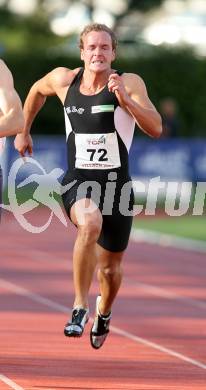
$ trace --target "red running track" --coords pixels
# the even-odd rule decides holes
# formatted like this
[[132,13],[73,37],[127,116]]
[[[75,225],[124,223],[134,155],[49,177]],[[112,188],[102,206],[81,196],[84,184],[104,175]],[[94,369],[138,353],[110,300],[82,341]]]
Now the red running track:
[[[91,323],[87,325],[84,336],[80,339],[68,339],[63,334],[63,327],[68,318],[73,300],[72,271],[72,248],[74,241],[75,231],[71,225],[66,229],[56,218],[43,234],[31,234],[22,229],[10,215],[4,214],[0,230],[0,251],[1,255],[0,276],[0,309],[1,313],[0,328],[0,390],[14,389],[19,390],[86,390],[121,389],[149,390],[190,389],[195,390],[206,389],[206,255],[198,253],[161,247],[153,245],[130,243],[129,247],[124,259],[124,281],[114,306],[111,332],[104,346],[98,351],[91,349],[89,342],[89,331]],[[98,286],[95,279],[90,294],[90,311],[93,315]],[[33,219],[37,225],[45,222],[46,214],[42,210],[41,214],[33,214]]]

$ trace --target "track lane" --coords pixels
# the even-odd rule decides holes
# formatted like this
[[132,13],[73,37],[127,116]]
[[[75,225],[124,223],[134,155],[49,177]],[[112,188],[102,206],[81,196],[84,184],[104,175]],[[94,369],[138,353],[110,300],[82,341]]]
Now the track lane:
[[[3,359],[4,365],[4,374],[10,376],[25,389],[79,389],[111,389],[115,388],[134,389],[167,389],[171,388],[182,389],[187,388],[203,389],[205,384],[205,372],[197,367],[193,367],[172,357],[142,345],[113,334],[109,338],[107,344],[98,352],[92,350],[88,342],[89,326],[82,340],[67,340],[61,333],[67,316],[44,307],[37,303],[31,303],[29,299],[23,296],[19,297],[4,291],[4,299],[0,301],[4,320],[4,331],[1,335],[4,350],[8,360]],[[177,250],[172,266],[163,258],[169,250],[164,248],[159,251],[152,246],[131,244],[124,261],[125,279],[118,299],[115,304],[112,325],[155,342],[159,342],[166,347],[170,347],[195,359],[205,362],[205,335],[203,323],[205,323],[205,311],[197,307],[185,307],[184,303],[157,296],[139,286],[133,286],[136,281],[155,283],[176,292],[184,291],[191,297],[196,296],[190,291],[191,283],[194,292],[198,289],[198,296],[203,295],[204,291],[201,275],[203,274],[205,260],[198,255],[198,263],[202,268],[194,273],[196,257],[191,259],[190,253],[184,253],[180,259],[181,251]],[[69,232],[59,224],[55,223],[43,235],[31,235],[23,231],[15,222],[10,220],[4,227],[2,245],[6,254],[1,264],[1,277],[30,290],[67,307],[72,305],[73,298],[71,276],[72,278],[71,258],[73,235],[73,229]],[[182,261],[191,264],[188,270],[179,272],[178,266]],[[97,287],[96,282],[91,291],[91,306],[93,309]],[[13,244],[8,246],[8,239]],[[8,352],[8,338],[10,347]],[[69,359],[69,366],[65,363]]]

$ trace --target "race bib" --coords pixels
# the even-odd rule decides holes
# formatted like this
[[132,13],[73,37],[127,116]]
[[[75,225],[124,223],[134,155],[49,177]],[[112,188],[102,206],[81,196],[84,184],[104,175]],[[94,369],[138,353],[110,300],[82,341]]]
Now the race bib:
[[117,168],[121,166],[119,153],[119,149],[117,136],[116,131],[112,133],[100,134],[75,134],[76,156],[75,167],[79,169],[110,169]]

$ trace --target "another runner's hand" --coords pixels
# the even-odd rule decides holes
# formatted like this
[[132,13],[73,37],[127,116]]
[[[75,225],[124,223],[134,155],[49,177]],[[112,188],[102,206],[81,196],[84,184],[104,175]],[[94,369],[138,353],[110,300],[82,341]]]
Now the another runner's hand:
[[115,93],[116,96],[121,106],[126,106],[129,98],[129,96],[126,90],[122,79],[117,73],[114,73],[109,76],[109,78],[108,87],[109,91]]
[[18,133],[14,141],[14,145],[16,150],[19,152],[22,157],[24,157],[26,152],[28,152],[29,155],[32,155],[33,149],[33,142],[31,137],[30,134],[28,134]]

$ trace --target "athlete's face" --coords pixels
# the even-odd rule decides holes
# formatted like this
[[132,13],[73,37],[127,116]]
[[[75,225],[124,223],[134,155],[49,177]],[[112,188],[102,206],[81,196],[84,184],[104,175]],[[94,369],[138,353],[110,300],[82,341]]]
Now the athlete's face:
[[85,68],[95,72],[101,72],[110,68],[112,62],[115,58],[115,52],[112,47],[112,41],[110,36],[107,32],[103,31],[95,32],[97,31],[92,31],[86,35],[83,39],[84,46],[81,50],[81,58],[85,64]]

